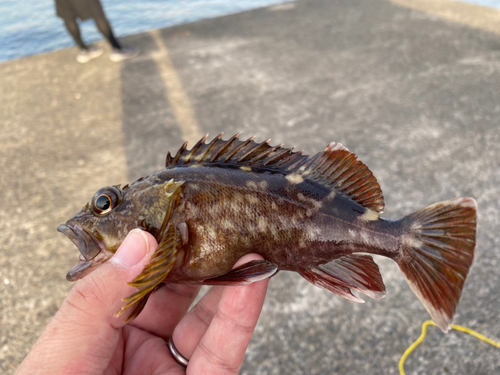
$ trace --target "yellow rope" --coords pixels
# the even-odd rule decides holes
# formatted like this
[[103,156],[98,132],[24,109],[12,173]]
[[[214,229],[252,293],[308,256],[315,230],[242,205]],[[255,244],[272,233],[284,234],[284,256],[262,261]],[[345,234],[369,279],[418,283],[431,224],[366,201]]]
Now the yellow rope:
[[[407,358],[411,353],[424,339],[426,335],[427,330],[427,326],[432,325],[437,326],[434,322],[430,320],[426,320],[422,325],[422,331],[420,336],[404,353],[401,358],[399,363],[399,367],[400,375],[405,375],[404,368],[404,364]],[[457,325],[452,324],[450,328],[467,333],[496,347],[500,348],[500,343],[490,339],[483,335],[471,329]]]

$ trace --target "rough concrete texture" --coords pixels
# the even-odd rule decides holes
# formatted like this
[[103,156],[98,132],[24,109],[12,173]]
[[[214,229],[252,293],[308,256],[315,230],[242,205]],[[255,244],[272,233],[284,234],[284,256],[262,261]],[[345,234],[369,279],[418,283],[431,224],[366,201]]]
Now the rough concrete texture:
[[[435,202],[461,196],[473,196],[479,204],[479,228],[475,262],[468,277],[454,321],[500,340],[500,327],[498,323],[500,268],[500,129],[500,36],[477,30],[381,0],[312,0],[294,2],[162,30],[161,34],[203,132],[215,135],[224,130],[227,138],[242,129],[244,137],[254,135],[313,153],[322,150],[329,141],[341,142],[370,167],[384,191],[387,218],[395,219]],[[142,46],[142,56],[117,65],[103,57],[81,66],[74,61],[75,48],[0,64],[0,192],[0,373],[12,374],[72,286],[63,277],[79,256],[75,247],[54,228],[84,205],[100,186],[127,182],[161,168],[167,150],[175,151],[182,142],[182,132],[177,123],[157,61],[159,48],[149,33],[128,37],[125,42]],[[420,324],[429,317],[404,280],[395,262],[377,257],[389,294],[384,300],[355,304],[311,285],[296,274],[282,272],[272,279],[265,306],[242,368],[241,374],[396,374],[400,355],[420,333]],[[499,350],[454,330],[446,336],[432,326],[425,342],[406,362],[407,374],[492,374],[500,372]]]

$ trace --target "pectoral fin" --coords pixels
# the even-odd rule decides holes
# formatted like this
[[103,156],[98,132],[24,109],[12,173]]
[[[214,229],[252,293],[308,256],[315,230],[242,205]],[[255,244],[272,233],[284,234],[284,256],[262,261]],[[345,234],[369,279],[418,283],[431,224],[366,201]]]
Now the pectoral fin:
[[129,285],[136,287],[138,290],[128,297],[124,299],[125,304],[115,316],[118,317],[122,314],[129,308],[133,306],[133,310],[127,318],[127,322],[137,317],[144,307],[149,297],[159,286],[171,270],[176,260],[176,254],[181,242],[180,237],[176,232],[174,225],[169,225],[163,238],[149,263],[144,269],[141,274],[136,277]]
[[209,285],[246,285],[270,277],[277,272],[278,266],[274,263],[264,260],[254,260],[233,269],[227,273],[217,277],[204,280],[202,284]]

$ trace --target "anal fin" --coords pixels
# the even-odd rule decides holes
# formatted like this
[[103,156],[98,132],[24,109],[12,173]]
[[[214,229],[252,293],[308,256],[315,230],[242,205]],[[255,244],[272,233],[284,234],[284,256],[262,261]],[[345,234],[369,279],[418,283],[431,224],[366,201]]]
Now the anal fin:
[[314,285],[324,288],[344,298],[357,302],[364,302],[362,299],[352,294],[351,289],[356,290],[374,299],[378,299],[383,298],[386,294],[386,290],[377,265],[369,255],[352,254],[354,255],[344,256],[322,265],[301,272],[302,276]]
[[340,285],[337,279],[332,277],[326,273],[316,268],[312,268],[314,269],[307,270],[300,273],[305,279],[314,285],[329,290],[329,291],[349,300],[360,303],[364,303],[364,300],[354,295],[349,288]]
[[208,285],[247,285],[254,282],[259,281],[272,276],[278,271],[278,266],[274,263],[264,260],[254,260],[233,269],[227,273],[217,277],[203,280],[203,284]]

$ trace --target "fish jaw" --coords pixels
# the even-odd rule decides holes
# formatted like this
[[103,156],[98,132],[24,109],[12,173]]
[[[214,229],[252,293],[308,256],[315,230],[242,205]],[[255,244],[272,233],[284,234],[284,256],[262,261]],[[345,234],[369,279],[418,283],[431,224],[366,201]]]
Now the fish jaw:
[[75,244],[80,252],[80,258],[76,265],[67,273],[66,278],[69,281],[76,281],[82,278],[91,272],[99,265],[107,261],[113,254],[105,249],[105,247],[93,236],[86,231],[79,225],[73,222],[67,222],[69,223],[59,225],[57,230],[62,233]]

